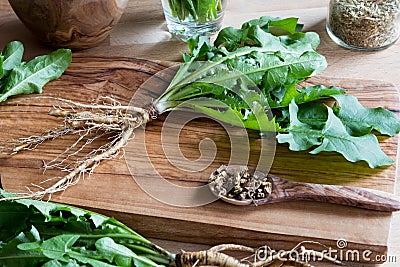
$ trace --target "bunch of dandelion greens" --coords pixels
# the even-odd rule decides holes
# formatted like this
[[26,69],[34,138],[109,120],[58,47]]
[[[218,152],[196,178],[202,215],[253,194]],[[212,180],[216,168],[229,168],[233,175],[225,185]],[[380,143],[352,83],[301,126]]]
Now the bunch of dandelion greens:
[[[212,46],[209,37],[202,36],[187,40],[191,52],[184,55],[184,60],[169,86],[161,96],[143,107],[124,106],[107,96],[101,104],[84,104],[64,99],[54,99],[69,106],[69,109],[55,106],[48,114],[62,118],[62,124],[38,136],[23,138],[10,142],[2,150],[9,153],[15,153],[34,148],[42,142],[67,134],[77,134],[78,140],[60,156],[60,162],[49,164],[45,168],[57,168],[67,171],[67,175],[48,180],[53,183],[49,187],[41,185],[40,190],[19,195],[12,198],[42,198],[64,190],[78,182],[86,174],[91,173],[102,160],[115,158],[133,136],[135,129],[144,125],[163,113],[176,109],[201,112],[219,120],[262,132],[276,130],[278,143],[289,143],[289,149],[296,151],[312,149],[309,153],[316,154],[323,151],[339,152],[350,162],[365,161],[371,168],[393,164],[393,160],[381,150],[374,132],[392,136],[400,132],[400,120],[391,112],[382,108],[364,108],[354,96],[346,94],[344,90],[335,86],[327,87],[320,85],[299,87],[299,83],[325,69],[327,65],[325,58],[315,51],[319,44],[319,36],[313,32],[300,32],[302,27],[296,18],[281,18],[262,17],[243,24],[240,29],[229,27],[221,30]],[[71,162],[71,158],[95,139],[105,135],[112,135],[111,141],[89,153],[86,157],[80,158]],[[332,107],[321,102],[329,97],[337,102]],[[273,120],[276,129],[271,129],[263,122]],[[267,113],[271,108],[274,118],[268,118]]]
[[[305,249],[306,241],[286,252],[271,250],[266,251],[266,258],[254,260],[257,251],[253,248],[232,244],[224,244],[213,247],[205,251],[172,253],[156,245],[117,220],[86,210],[62,204],[28,199],[0,202],[0,266],[34,267],[38,266],[47,267],[79,267],[83,266],[102,267],[127,267],[131,266],[148,267],[157,267],[166,266],[177,267],[206,266],[246,267],[269,266],[275,264],[292,255],[299,255],[299,259],[291,259],[298,266],[311,266],[300,261],[301,257],[306,258],[312,255],[337,263],[341,263],[321,252]],[[243,259],[239,259],[225,254],[225,250],[246,252],[253,255]],[[10,199],[14,196],[0,189],[0,198]]]

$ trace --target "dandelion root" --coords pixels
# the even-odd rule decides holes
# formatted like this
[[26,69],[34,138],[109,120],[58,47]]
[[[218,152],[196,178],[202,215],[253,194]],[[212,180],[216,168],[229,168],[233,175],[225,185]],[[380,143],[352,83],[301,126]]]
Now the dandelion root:
[[[266,246],[263,249],[267,248],[267,252],[268,254],[266,258],[261,258],[253,248],[234,244],[222,244],[203,251],[193,252],[183,252],[175,256],[175,266],[180,267],[207,266],[236,267],[269,267],[278,266],[313,267],[309,262],[318,260],[320,261],[325,260],[337,264],[342,264],[339,260],[327,256],[322,252],[306,249],[301,244],[315,242],[303,242],[291,249],[292,250],[284,251],[282,250],[278,252]],[[223,251],[236,251],[252,253],[249,257],[240,259],[221,252]],[[295,254],[298,257],[294,257]]]
[[[57,98],[52,98],[69,106],[67,107],[55,106],[49,111],[49,115],[63,119],[63,124],[49,130],[38,136],[34,136],[8,141],[5,145],[0,148],[1,153],[14,154],[26,150],[34,149],[43,142],[54,139],[67,134],[78,134],[78,140],[69,147],[58,157],[48,163],[44,163],[44,170],[51,168],[56,168],[68,173],[63,176],[48,179],[42,183],[54,182],[51,186],[35,185],[41,190],[32,192],[29,188],[30,193],[19,194],[15,199],[28,198],[41,199],[47,195],[50,199],[53,194],[65,190],[69,187],[76,184],[86,174],[90,175],[101,161],[115,158],[125,146],[129,139],[133,137],[135,129],[145,124],[156,117],[158,113],[151,105],[144,108],[133,107],[129,106],[123,106],[113,98],[106,97],[107,103],[97,104],[85,104],[69,100]],[[106,134],[110,137],[108,143],[94,149],[83,157],[76,159],[79,152],[82,152],[83,148]],[[3,197],[0,201],[11,200]],[[57,158],[61,161],[56,162]]]
[[201,251],[197,252],[186,252],[177,255],[176,260],[176,266],[179,267],[205,266],[210,266],[231,267],[249,267],[249,265],[241,263],[238,259],[235,258],[222,253],[210,251]]

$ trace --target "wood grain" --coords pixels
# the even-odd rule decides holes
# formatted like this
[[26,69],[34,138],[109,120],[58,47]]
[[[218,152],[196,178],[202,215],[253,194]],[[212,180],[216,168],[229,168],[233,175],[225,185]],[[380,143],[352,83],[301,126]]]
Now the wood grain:
[[[238,207],[219,202],[196,208],[182,208],[166,205],[148,196],[135,182],[123,158],[105,162],[97,168],[94,174],[61,195],[55,196],[53,200],[97,210],[116,217],[146,236],[178,241],[210,244],[233,242],[254,246],[267,244],[279,249],[289,249],[304,240],[314,240],[335,248],[338,237],[348,240],[349,249],[370,249],[378,255],[386,252],[391,218],[391,213],[370,211],[330,204],[303,202],[278,203],[259,207]],[[126,148],[126,154],[135,168],[133,176],[154,184],[158,182],[150,173],[152,168],[172,182],[182,185],[194,186],[207,181],[212,170],[229,159],[229,139],[224,129],[215,122],[205,119],[197,119],[184,126],[180,134],[180,149],[186,157],[193,160],[199,157],[199,140],[209,137],[214,140],[218,149],[217,156],[210,166],[200,172],[186,172],[173,166],[163,152],[163,146],[168,145],[161,142],[161,128],[167,116],[162,116],[157,120],[147,125],[145,130],[139,130]],[[112,95],[122,103],[127,104],[139,86],[154,74],[168,65],[155,62],[130,58],[113,58],[75,54],[72,65],[62,78],[47,85],[44,94],[87,102],[98,101],[105,95]],[[283,145],[278,145],[271,174],[297,181],[358,186],[393,193],[396,176],[396,165],[385,168],[371,169],[364,163],[348,163],[340,156],[326,152],[317,156],[302,152],[293,152]],[[12,191],[24,191],[25,187],[57,174],[51,170],[42,173],[42,160],[48,161],[54,158],[75,140],[71,135],[41,145],[37,149],[10,157],[2,156],[0,160],[0,171],[3,188]],[[60,122],[46,114],[53,103],[45,100],[32,99],[15,105],[12,101],[0,106],[0,129],[4,129],[1,138],[2,143],[8,139],[40,133],[52,126],[56,126]],[[398,108],[397,90],[391,84],[374,81],[324,78],[319,77],[307,81],[311,84],[320,83],[327,85],[334,84],[346,88],[368,106],[383,106],[397,112]],[[394,138],[380,138],[382,148],[391,158],[396,159],[398,139]],[[250,132],[252,154],[249,165],[255,166],[257,162],[258,134]],[[160,88],[144,88],[148,99],[158,95]],[[147,156],[138,149],[139,142],[145,142]],[[15,101],[23,98],[17,97]]]
[[273,182],[274,189],[270,197],[269,197],[264,200],[256,201],[255,204],[259,205],[271,203],[276,203],[286,201],[300,201],[298,200],[323,202],[374,210],[381,211],[387,211],[391,212],[400,210],[400,203],[399,199],[390,194],[385,194],[380,191],[362,188],[346,186],[327,185],[321,184],[305,183],[295,182],[270,175]]

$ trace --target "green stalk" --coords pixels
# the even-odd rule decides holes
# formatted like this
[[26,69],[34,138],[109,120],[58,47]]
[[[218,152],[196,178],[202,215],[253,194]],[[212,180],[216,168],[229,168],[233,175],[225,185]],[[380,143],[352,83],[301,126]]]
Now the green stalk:
[[160,254],[160,252],[159,251],[155,251],[146,247],[140,246],[141,245],[129,244],[125,244],[125,246],[131,249],[136,253],[140,255],[150,259],[159,264],[167,265],[171,265],[175,260],[175,254],[172,254],[166,251],[165,252],[165,253]]
[[174,0],[168,0],[168,6],[169,4],[171,14],[173,17],[177,17],[177,13],[174,5],[174,1],[173,3]]
[[217,0],[217,9],[218,11],[222,11],[223,7],[222,4],[222,0]]
[[145,257],[149,259],[158,264],[160,264],[168,266],[174,266],[175,259],[175,255],[170,254],[172,255],[172,258],[168,259],[161,257],[157,255],[142,255]]

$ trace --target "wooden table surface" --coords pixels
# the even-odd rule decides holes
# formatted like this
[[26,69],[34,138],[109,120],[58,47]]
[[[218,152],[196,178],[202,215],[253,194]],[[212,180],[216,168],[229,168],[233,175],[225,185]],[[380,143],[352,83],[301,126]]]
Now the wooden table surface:
[[[339,47],[334,42],[330,40],[325,30],[325,22],[328,0],[303,0],[293,1],[271,0],[229,0],[223,25],[240,26],[243,21],[264,15],[285,17],[290,16],[300,17],[300,22],[305,24],[305,30],[318,32],[321,38],[320,53],[326,56],[329,64],[323,75],[335,78],[372,79],[393,83],[396,87],[400,87],[400,61],[397,57],[400,53],[400,42],[385,50],[371,53],[350,51]],[[108,39],[97,47],[82,52],[86,54],[109,55],[161,60],[179,61],[181,52],[186,51],[186,45],[179,40],[174,38],[167,32],[160,0],[130,0],[127,8],[119,23],[115,28]],[[13,12],[6,0],[0,0],[0,47],[13,40],[21,40],[26,48],[25,58],[29,59],[37,55],[51,51],[39,43],[35,38],[21,23]],[[395,213],[391,229],[388,255],[397,257],[397,263],[385,264],[385,266],[399,266],[400,258],[400,213]],[[197,244],[183,244],[169,241],[157,240],[157,242],[168,249],[173,250],[180,248],[187,250],[204,248],[205,246]],[[397,184],[397,193],[400,194],[400,186]]]

